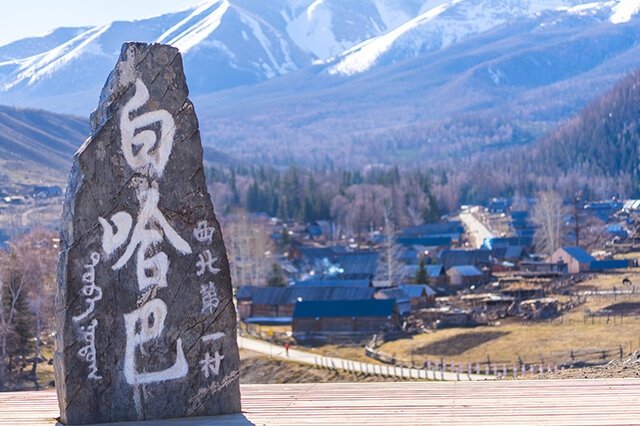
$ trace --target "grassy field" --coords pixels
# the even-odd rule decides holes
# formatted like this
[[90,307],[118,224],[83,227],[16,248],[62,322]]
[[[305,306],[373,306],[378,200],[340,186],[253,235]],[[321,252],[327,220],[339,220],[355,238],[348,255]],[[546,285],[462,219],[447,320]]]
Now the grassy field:
[[[512,364],[521,360],[526,363],[571,362],[570,353],[593,352],[605,349],[613,350],[622,346],[624,355],[640,347],[640,317],[637,312],[640,307],[640,293],[623,295],[589,296],[585,304],[579,305],[559,318],[550,321],[524,322],[516,318],[505,319],[497,326],[485,326],[473,328],[455,328],[439,330],[431,334],[424,334],[383,344],[379,349],[403,359],[413,359],[417,364],[429,359],[435,360],[446,357],[448,361],[465,362],[486,362],[488,358],[493,362]],[[625,277],[636,283],[640,292],[640,269],[635,268],[622,274],[613,275],[599,274],[577,286],[577,290],[597,289],[602,290],[628,288],[621,285]],[[589,316],[590,313],[597,313],[606,308],[613,309],[613,314],[602,313],[596,316]],[[626,310],[615,309],[622,307]]]

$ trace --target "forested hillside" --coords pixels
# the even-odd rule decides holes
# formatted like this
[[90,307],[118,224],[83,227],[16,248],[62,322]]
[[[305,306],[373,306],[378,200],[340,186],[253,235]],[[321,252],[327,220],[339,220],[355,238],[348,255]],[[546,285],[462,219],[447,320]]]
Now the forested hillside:
[[461,202],[485,200],[490,197],[516,194],[531,195],[539,190],[553,187],[567,197],[571,197],[580,190],[586,198],[630,197],[640,195],[639,145],[640,141],[640,69],[622,78],[610,91],[590,103],[576,116],[543,137],[531,146],[493,155],[456,168],[451,167],[444,173],[446,177],[440,181],[439,193],[444,197],[448,191],[450,198],[458,198]]
[[394,223],[396,227],[414,226],[426,222],[436,222],[440,220],[440,213],[435,198],[431,192],[431,178],[428,173],[417,171],[402,171],[395,167],[387,169],[371,169],[366,172],[355,170],[339,170],[327,168],[313,170],[291,166],[283,172],[273,168],[239,166],[207,168],[208,185],[217,211],[225,215],[240,207],[251,213],[266,213],[270,216],[307,223],[319,220],[332,220],[344,232],[355,233],[365,229],[382,227],[386,219]]

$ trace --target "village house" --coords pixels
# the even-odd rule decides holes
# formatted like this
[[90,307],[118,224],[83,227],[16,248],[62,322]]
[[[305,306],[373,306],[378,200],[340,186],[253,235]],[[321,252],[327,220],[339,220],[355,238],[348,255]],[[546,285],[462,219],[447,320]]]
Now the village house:
[[478,286],[484,282],[484,274],[477,267],[470,265],[462,265],[460,266],[454,266],[446,271],[449,281],[449,286],[456,289],[468,288],[473,285]]
[[379,290],[375,293],[374,298],[378,300],[395,300],[397,305],[398,313],[403,316],[411,312],[411,298],[408,294],[398,287],[392,287]]
[[430,286],[422,284],[414,284],[410,285],[402,285],[398,287],[411,298],[411,310],[421,309],[435,304],[435,299],[436,293]]
[[520,276],[539,277],[554,277],[566,274],[568,273],[567,264],[561,261],[556,263],[550,262],[528,261],[523,261],[519,264],[521,269]]
[[455,266],[471,265],[479,268],[484,267],[489,267],[491,263],[490,257],[491,251],[487,249],[478,249],[474,250],[443,250],[438,255],[438,263],[442,265],[446,271]]
[[[447,277],[445,272],[443,266],[438,264],[434,265],[425,265],[427,270],[428,280],[429,278],[428,284],[434,287],[443,286],[447,284]],[[401,285],[406,284],[414,284],[417,271],[419,270],[419,265],[402,265],[398,272],[397,283]]]
[[596,260],[596,259],[580,247],[574,246],[558,248],[549,258],[547,262],[550,263],[554,263],[563,262],[567,264],[567,269],[570,274],[575,274],[588,271],[592,262]]
[[293,314],[292,329],[293,337],[300,341],[315,340],[320,336],[329,337],[338,335],[345,336],[367,336],[384,330],[397,329],[401,323],[395,299],[373,300],[333,300],[305,301],[297,303]]
[[236,295],[240,320],[251,320],[258,323],[261,319],[278,317],[291,319],[296,304],[302,301],[328,301],[343,300],[352,301],[373,299],[375,289],[368,287],[344,287],[328,286],[308,287],[304,286],[276,287],[259,287],[243,286],[238,291]]

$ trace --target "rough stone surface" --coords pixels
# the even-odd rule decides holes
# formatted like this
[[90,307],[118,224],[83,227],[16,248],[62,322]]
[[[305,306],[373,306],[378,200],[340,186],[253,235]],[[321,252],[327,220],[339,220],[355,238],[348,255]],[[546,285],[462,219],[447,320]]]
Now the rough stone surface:
[[68,184],[62,220],[62,251],[58,262],[57,325],[55,376],[62,423],[78,424],[240,413],[239,361],[236,337],[236,318],[227,257],[220,230],[207,189],[202,164],[202,148],[195,111],[188,94],[179,50],[160,44],[125,43],[116,66],[102,92],[97,110],[91,115],[92,134],[76,154]]

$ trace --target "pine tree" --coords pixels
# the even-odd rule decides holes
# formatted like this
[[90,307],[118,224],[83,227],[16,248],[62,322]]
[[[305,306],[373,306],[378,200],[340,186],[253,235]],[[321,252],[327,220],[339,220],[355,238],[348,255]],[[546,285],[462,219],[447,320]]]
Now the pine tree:
[[414,280],[415,284],[429,284],[429,278],[428,271],[426,267],[426,263],[423,255],[420,256],[419,264],[419,268],[416,272]]
[[283,273],[282,269],[278,263],[272,263],[272,269],[268,276],[267,283],[268,287],[286,287],[287,283],[286,278]]

